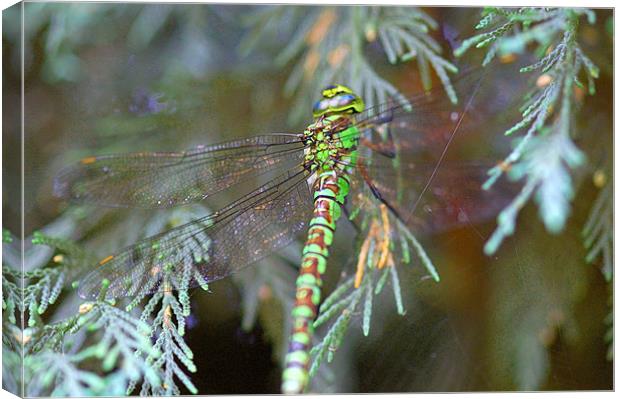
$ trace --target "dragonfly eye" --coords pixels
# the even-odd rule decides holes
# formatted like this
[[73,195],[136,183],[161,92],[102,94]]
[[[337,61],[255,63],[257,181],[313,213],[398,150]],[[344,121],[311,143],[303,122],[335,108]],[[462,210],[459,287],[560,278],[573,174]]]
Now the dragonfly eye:
[[344,95],[337,96],[336,99],[338,99],[338,106],[340,107],[348,105],[353,103],[356,99],[355,95],[349,94],[342,94]]
[[318,116],[322,115],[325,112],[329,105],[329,100],[319,100],[314,104],[313,109],[313,115]]
[[323,115],[338,113],[359,113],[363,111],[365,107],[363,100],[355,94],[348,87],[340,85],[335,85],[325,88],[322,93],[325,99],[316,102],[313,108],[313,116],[317,118]]

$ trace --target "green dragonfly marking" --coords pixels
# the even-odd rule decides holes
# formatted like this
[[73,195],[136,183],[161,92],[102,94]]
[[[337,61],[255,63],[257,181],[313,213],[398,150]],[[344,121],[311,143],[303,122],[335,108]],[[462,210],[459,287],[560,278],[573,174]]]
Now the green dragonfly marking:
[[[79,282],[79,296],[92,300],[100,295],[103,280],[109,282],[105,298],[143,296],[160,291],[203,286],[238,271],[290,243],[300,231],[307,231],[296,292],[296,302],[292,313],[293,327],[283,373],[282,392],[301,393],[307,388],[313,323],[321,301],[321,286],[338,220],[343,212],[358,213],[368,208],[368,198],[416,233],[434,232],[491,218],[504,203],[505,194],[495,189],[484,191],[480,188],[490,163],[473,163],[446,164],[446,151],[458,131],[473,131],[480,127],[478,111],[474,101],[482,83],[481,77],[474,74],[460,79],[454,87],[462,102],[454,106],[442,95],[421,95],[408,98],[408,104],[394,102],[365,109],[363,100],[350,89],[341,85],[328,86],[313,109],[314,122],[299,134],[267,134],[179,152],[137,153],[88,157],[63,170],[54,181],[55,195],[76,202],[115,207],[164,208],[206,200],[218,193],[260,177],[276,175],[210,215],[140,241],[102,260],[99,266]],[[479,104],[493,104],[491,89]]]

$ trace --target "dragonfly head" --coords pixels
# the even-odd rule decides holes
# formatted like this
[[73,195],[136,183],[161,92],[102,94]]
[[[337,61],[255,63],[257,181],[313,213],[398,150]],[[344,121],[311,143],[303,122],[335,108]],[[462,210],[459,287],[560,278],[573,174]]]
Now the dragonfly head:
[[359,113],[363,111],[365,107],[364,101],[349,88],[343,85],[336,84],[326,87],[322,92],[323,99],[316,102],[313,108],[313,115],[316,119],[321,116],[339,113]]

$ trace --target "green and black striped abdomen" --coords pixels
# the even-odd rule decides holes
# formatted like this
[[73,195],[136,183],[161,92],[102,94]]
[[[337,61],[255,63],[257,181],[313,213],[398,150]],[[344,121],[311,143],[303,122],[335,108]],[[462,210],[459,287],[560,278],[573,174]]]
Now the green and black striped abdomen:
[[358,131],[350,125],[349,117],[337,116],[320,117],[316,123],[310,126],[306,132],[308,139],[314,141],[306,157],[308,165],[317,175],[313,184],[314,202],[313,216],[309,224],[307,240],[303,250],[301,268],[296,284],[296,299],[292,314],[293,318],[293,328],[283,374],[282,393],[302,393],[308,382],[308,370],[310,362],[309,351],[312,343],[313,323],[318,313],[321,297],[322,277],[325,272],[329,255],[329,249],[333,241],[337,223],[350,188],[349,175],[357,156]]
[[329,253],[329,248],[333,241],[337,221],[341,215],[345,197],[349,189],[349,182],[346,175],[339,176],[332,171],[322,172],[315,183],[313,217],[310,222],[306,244],[304,247],[300,272],[296,284],[296,299],[293,311],[293,329],[285,364],[282,387],[283,393],[301,393],[308,382],[308,369],[310,362],[309,352],[311,345],[313,329],[312,325],[317,315],[321,297],[322,276],[325,272]]

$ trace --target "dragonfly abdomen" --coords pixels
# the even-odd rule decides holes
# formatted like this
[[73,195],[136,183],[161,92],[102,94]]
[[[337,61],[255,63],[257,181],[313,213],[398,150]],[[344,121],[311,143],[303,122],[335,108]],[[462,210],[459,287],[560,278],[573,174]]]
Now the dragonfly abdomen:
[[282,393],[301,393],[308,382],[308,370],[310,362],[309,350],[311,346],[313,328],[312,324],[317,315],[321,297],[322,276],[325,272],[330,247],[332,243],[337,221],[341,215],[346,195],[349,191],[349,180],[346,175],[332,171],[321,172],[314,184],[314,207],[313,216],[309,224],[308,235],[303,251],[301,267],[296,283],[296,299],[292,314],[293,318],[293,329],[285,362],[285,370],[283,374]]

